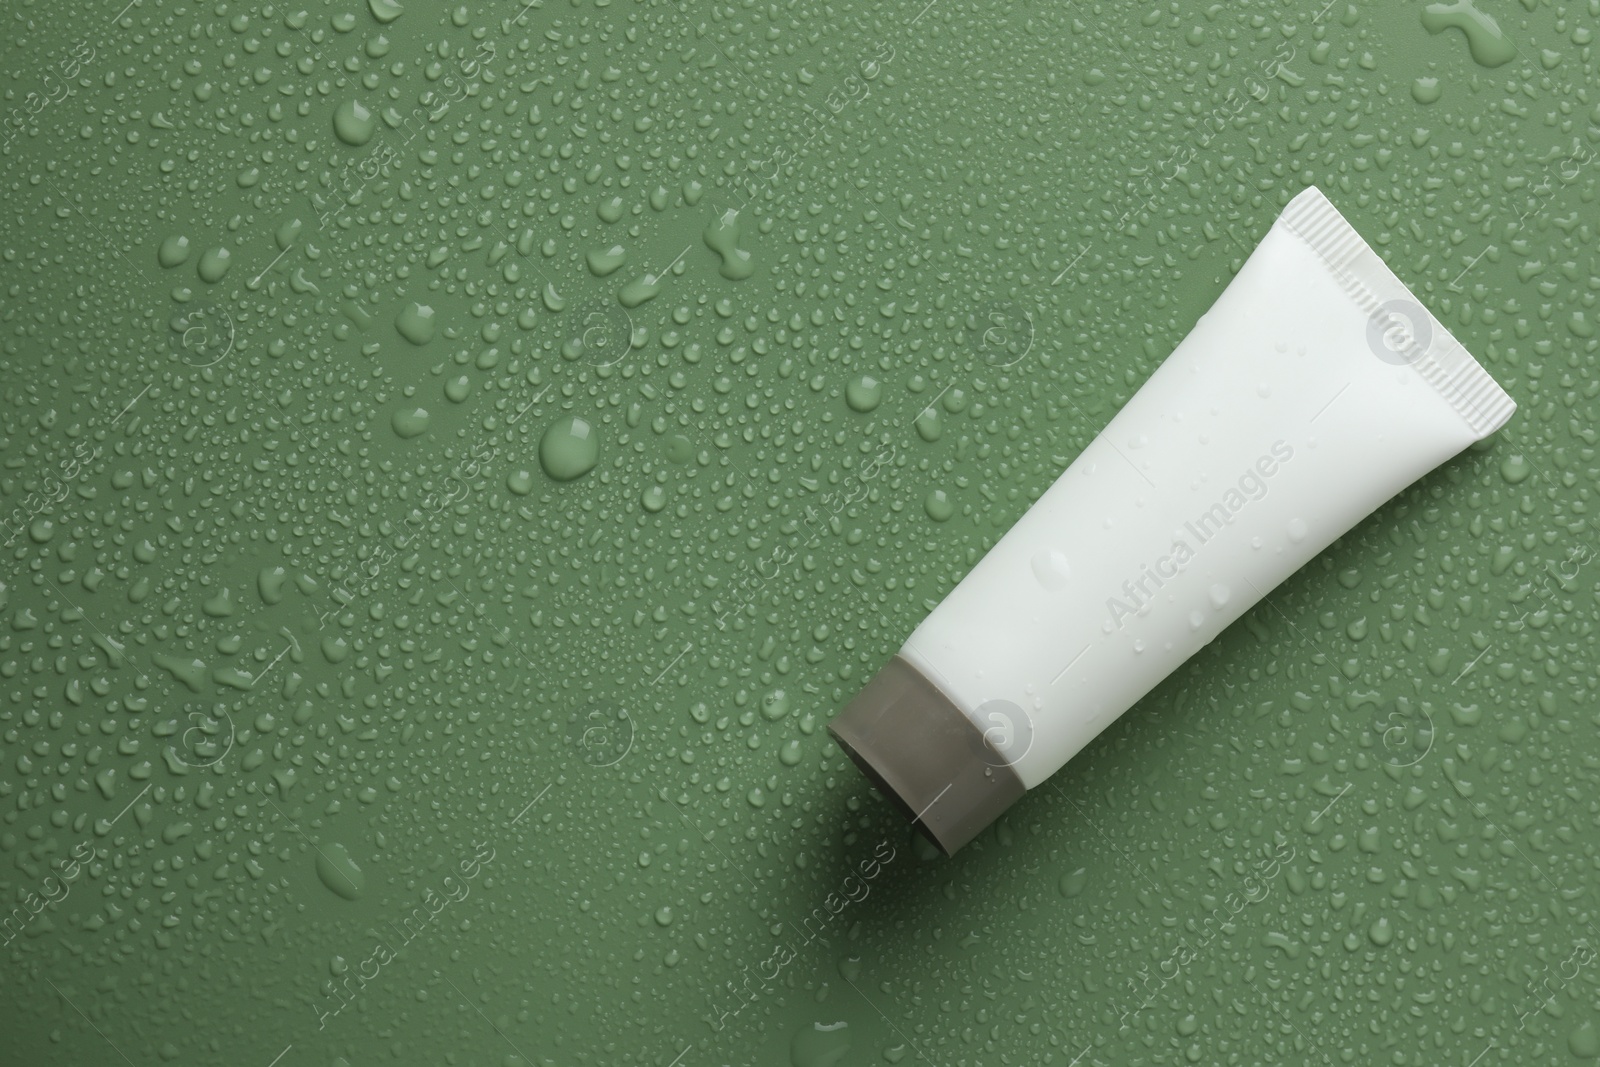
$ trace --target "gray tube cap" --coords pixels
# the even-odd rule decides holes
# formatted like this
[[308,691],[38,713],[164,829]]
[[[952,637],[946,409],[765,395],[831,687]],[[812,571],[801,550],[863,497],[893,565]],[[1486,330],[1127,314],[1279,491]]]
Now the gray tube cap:
[[1024,784],[1006,760],[991,746],[978,726],[923,674],[898,655],[878,672],[827,728],[864,775],[948,856],[969,842],[1026,792]]

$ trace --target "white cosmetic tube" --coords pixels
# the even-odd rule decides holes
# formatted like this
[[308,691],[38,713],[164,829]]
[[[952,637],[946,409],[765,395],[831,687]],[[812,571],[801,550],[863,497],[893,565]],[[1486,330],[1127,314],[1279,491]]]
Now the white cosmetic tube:
[[1129,707],[1290,575],[1404,487],[1507,422],[1516,405],[1468,352],[1416,300],[1319,190],[1310,187],[1293,199],[1217,302],[1106,428],[913,633],[898,654],[835,719],[829,729],[862,771],[948,854],[968,842],[1025,792],[1043,782]]

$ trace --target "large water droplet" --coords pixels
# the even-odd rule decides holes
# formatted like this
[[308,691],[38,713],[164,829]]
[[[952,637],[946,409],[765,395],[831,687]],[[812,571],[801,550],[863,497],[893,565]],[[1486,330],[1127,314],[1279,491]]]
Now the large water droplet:
[[867,413],[878,407],[881,402],[883,394],[882,384],[871,375],[861,375],[851,380],[846,386],[845,397],[848,406],[858,412]]
[[214,283],[221,280],[231,265],[231,251],[224,247],[217,247],[209,250],[203,254],[198,264],[198,273],[201,279],[208,283]]
[[362,895],[365,885],[364,873],[344,845],[336,842],[316,845],[316,872],[319,878],[328,889],[344,899],[355,900]]
[[1466,36],[1469,52],[1474,61],[1485,67],[1498,67],[1508,62],[1516,56],[1517,50],[1492,17],[1476,8],[1472,0],[1456,0],[1452,3],[1434,3],[1425,8],[1421,16],[1422,24],[1430,33],[1437,34],[1448,28],[1460,28]]
[[1057,550],[1047,549],[1036,553],[1031,562],[1031,567],[1035,577],[1044,588],[1054,591],[1065,587],[1071,575],[1071,568],[1065,556]]
[[622,245],[614,245],[604,249],[591,249],[586,255],[586,262],[591,272],[598,277],[604,277],[613,273],[623,265],[626,259],[626,253]]
[[398,19],[403,12],[403,6],[393,0],[368,0],[370,10],[373,16],[379,23],[388,24]]
[[557,481],[568,481],[576,479],[592,470],[598,461],[599,441],[591,425],[584,419],[574,416],[560,418],[546,430],[540,441],[538,454],[540,463],[548,476]]
[[754,272],[754,264],[750,253],[737,247],[740,232],[738,212],[728,211],[710,224],[703,233],[704,242],[722,258],[719,272],[723,277],[732,280],[748,279]]
[[376,129],[376,120],[370,110],[356,100],[346,100],[338,106],[333,117],[333,128],[340,140],[352,146],[362,146],[370,141]]
[[392,417],[391,424],[394,431],[399,437],[407,439],[419,436],[427,431],[431,422],[431,416],[427,410],[418,406],[407,406],[395,411]]
[[435,312],[431,306],[413,302],[405,307],[396,317],[395,328],[402,337],[414,344],[419,346],[427,344],[433,339],[435,332]]
[[157,257],[159,265],[164,268],[170,268],[181,264],[188,259],[191,251],[191,245],[189,239],[182,235],[171,235],[164,239],[158,249]]

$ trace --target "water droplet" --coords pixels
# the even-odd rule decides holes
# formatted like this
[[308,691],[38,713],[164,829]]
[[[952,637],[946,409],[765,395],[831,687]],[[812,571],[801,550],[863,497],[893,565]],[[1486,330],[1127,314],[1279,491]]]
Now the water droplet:
[[1437,102],[1442,97],[1442,90],[1439,79],[1432,77],[1418,77],[1413,81],[1411,92],[1413,97],[1418,103],[1429,104]]
[[848,406],[857,412],[866,413],[876,409],[881,402],[883,394],[882,384],[871,375],[861,375],[851,380],[846,386],[845,397]]
[[262,567],[258,574],[257,584],[260,597],[268,606],[281,602],[288,579],[288,572],[284,567],[276,565]]
[[297,218],[291,218],[282,223],[275,232],[274,236],[275,242],[280,250],[285,250],[292,246],[298,238],[303,228],[303,222]]
[[231,251],[223,246],[207,250],[201,257],[198,263],[198,273],[200,278],[207,283],[214,283],[221,280],[228,271],[231,264]]
[[356,100],[346,100],[336,108],[333,118],[333,128],[339,139],[349,145],[358,147],[367,144],[372,138],[376,129],[376,119],[372,112]]
[[1600,1033],[1592,1021],[1586,1020],[1573,1029],[1568,1038],[1569,1051],[1575,1057],[1581,1059],[1600,1059]]
[[597,436],[588,422],[576,416],[569,416],[559,419],[547,428],[540,440],[538,454],[540,463],[548,476],[557,481],[572,481],[591,471],[599,460],[599,442]]
[[370,10],[373,16],[379,23],[388,24],[399,18],[403,12],[403,6],[393,0],[368,0]]
[[420,406],[408,406],[395,411],[391,420],[392,427],[397,436],[407,439],[419,436],[428,430],[431,420],[429,412]]
[[1501,463],[1500,471],[1505,481],[1510,484],[1517,484],[1525,480],[1532,472],[1532,466],[1523,454],[1515,453],[1506,457]]
[[236,610],[230,591],[225,587],[202,603],[202,610],[209,616],[216,618],[224,618],[232,616]]
[[1031,568],[1036,579],[1044,588],[1054,591],[1065,587],[1071,576],[1071,569],[1066,556],[1057,550],[1047,548],[1035,554],[1031,561]]
[[435,332],[435,312],[431,306],[414,302],[407,305],[396,317],[395,328],[402,337],[415,345],[424,346],[433,339]]
[[613,273],[623,265],[626,259],[625,249],[619,244],[606,249],[590,249],[585,258],[589,269],[596,277],[604,277]]
[[665,445],[666,458],[673,463],[682,464],[689,462],[693,458],[694,448],[693,443],[688,437],[674,434],[667,438]]
[[170,268],[186,262],[191,252],[191,245],[189,239],[182,235],[171,235],[164,239],[158,249],[157,257],[159,265],[164,268]]
[[350,855],[348,849],[340,843],[334,842],[316,845],[316,872],[319,878],[328,889],[346,900],[355,900],[361,897],[365,886],[365,877],[361,868]]
[[647,275],[626,284],[618,295],[619,302],[625,307],[631,309],[639,306],[651,299],[660,291],[660,281],[659,277]]
[[775,721],[785,718],[790,712],[790,702],[784,690],[778,689],[767,694],[762,698],[761,709],[762,716],[770,721]]
[[1072,898],[1081,894],[1085,888],[1088,880],[1088,868],[1080,867],[1061,877],[1059,884],[1059,890],[1064,897]]
[[351,646],[348,640],[342,635],[331,635],[321,640],[320,647],[325,659],[332,664],[337,664],[345,661],[351,653]]
[[1422,25],[1433,35],[1450,28],[1460,28],[1466,36],[1469,52],[1474,61],[1485,67],[1493,68],[1505,64],[1516,56],[1517,50],[1492,17],[1476,8],[1472,0],[1456,0],[1452,3],[1436,3],[1428,5],[1421,14]]
[[704,242],[722,258],[719,272],[722,277],[732,280],[745,280],[754,273],[754,264],[750,253],[737,247],[740,231],[738,212],[730,210],[708,225],[703,234]]

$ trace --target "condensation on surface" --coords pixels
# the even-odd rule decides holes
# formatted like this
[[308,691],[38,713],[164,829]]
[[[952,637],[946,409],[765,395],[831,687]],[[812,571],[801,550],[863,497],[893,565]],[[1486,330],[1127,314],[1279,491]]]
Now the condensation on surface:
[[[18,1],[3,11],[0,467],[0,893],[6,1045],[28,1064],[864,1064],[1545,1063],[1600,1058],[1593,892],[1597,837],[1595,450],[1600,116],[1595,0],[1416,4],[685,4],[645,3],[190,5],[150,0],[92,10]],[[1404,493],[1273,594],[952,862],[934,857],[826,738],[824,724],[1098,431],[1210,305],[1286,201],[1316,183],[1520,404],[1511,426]],[[1069,595],[1073,571],[1045,559],[1036,573]]]

